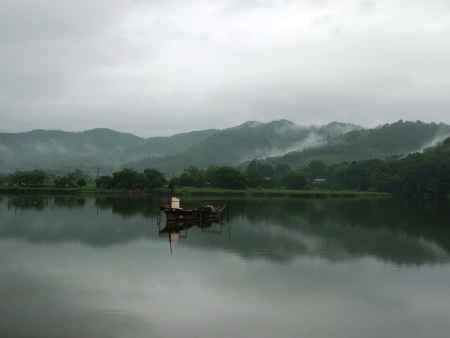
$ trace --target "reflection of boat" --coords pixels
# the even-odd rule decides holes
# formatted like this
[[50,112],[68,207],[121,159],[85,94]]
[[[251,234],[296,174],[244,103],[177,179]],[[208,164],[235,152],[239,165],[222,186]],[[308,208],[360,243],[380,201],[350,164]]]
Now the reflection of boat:
[[160,208],[165,213],[166,219],[165,226],[159,230],[159,235],[167,234],[169,239],[171,253],[172,251],[172,242],[176,242],[181,238],[187,238],[187,230],[192,227],[197,226],[203,230],[212,226],[212,224],[217,223],[222,226],[224,217],[225,205],[219,206],[215,206],[210,204],[206,204],[198,208],[192,209],[185,209],[181,208],[180,201],[177,197],[172,197],[168,203]]

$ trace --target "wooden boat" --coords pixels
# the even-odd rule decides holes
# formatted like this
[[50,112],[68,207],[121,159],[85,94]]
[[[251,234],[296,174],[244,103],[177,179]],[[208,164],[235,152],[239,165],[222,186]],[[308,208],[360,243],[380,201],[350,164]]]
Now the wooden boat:
[[162,208],[166,216],[166,220],[169,222],[177,221],[186,222],[196,222],[200,226],[203,224],[214,223],[218,223],[222,221],[224,212],[226,206],[224,205],[218,207],[211,205],[207,205],[194,209]]
[[172,198],[171,203],[160,208],[165,213],[167,226],[171,224],[176,224],[188,226],[192,226],[196,225],[200,227],[205,227],[209,226],[213,223],[221,223],[223,220],[224,212],[227,205],[216,206],[209,204],[193,209],[184,209],[180,207],[179,199],[176,198]]
[[212,224],[217,223],[222,227],[226,205],[216,206],[210,204],[206,204],[198,208],[192,209],[183,209],[179,199],[173,196],[165,205],[161,206],[161,211],[165,213],[166,217],[165,227],[159,229],[159,235],[167,235],[169,239],[170,251],[172,255],[172,249],[173,243],[177,242],[180,238],[187,238],[187,231],[196,225],[204,231],[212,226]]

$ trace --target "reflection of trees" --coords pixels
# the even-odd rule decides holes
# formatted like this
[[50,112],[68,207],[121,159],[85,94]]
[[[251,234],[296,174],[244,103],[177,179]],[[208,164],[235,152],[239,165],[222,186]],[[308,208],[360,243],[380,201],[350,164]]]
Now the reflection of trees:
[[405,233],[419,237],[423,237],[433,241],[437,241],[450,251],[450,237],[442,235],[450,233],[450,228],[446,225],[450,217],[449,204],[443,204],[417,205],[409,203],[387,199],[347,199],[337,200],[331,199],[327,200],[281,200],[240,201],[233,204],[231,209],[233,216],[244,215],[252,222],[261,222],[276,221],[286,227],[294,229],[300,226],[304,229],[309,227],[313,228],[318,225],[331,224],[372,229],[387,229],[394,233]]
[[[91,208],[73,208],[69,206],[85,203],[86,199],[58,199],[58,203],[55,203],[56,208],[53,208],[51,213],[19,213],[21,214],[10,213],[0,219],[0,238],[11,238],[22,239],[34,242],[55,242],[76,241],[95,246],[104,246],[128,241],[150,236],[154,231],[151,225],[144,219],[139,222],[125,222],[119,218],[106,214],[97,214],[91,204]],[[12,199],[10,203],[17,203],[17,201],[26,201],[25,205],[29,207],[31,199],[27,198],[25,199]]]
[[[251,224],[261,224],[288,229],[291,233],[306,237],[310,236],[320,244],[322,252],[314,253],[333,259],[345,256],[360,256],[369,255],[399,263],[409,263],[418,264],[431,261],[439,261],[447,258],[450,250],[450,229],[445,225],[450,215],[448,208],[444,205],[431,205],[426,208],[403,204],[399,202],[385,199],[359,200],[345,200],[310,200],[262,201],[241,201],[234,207],[234,218],[245,216]],[[285,238],[282,251],[288,257],[297,254],[286,250],[292,240]],[[440,252],[432,243],[436,244],[444,250]],[[301,248],[303,242],[298,242]]]
[[76,196],[67,196],[63,195],[61,196],[55,196],[54,199],[54,205],[58,207],[75,208],[80,208],[86,205],[86,198],[82,196],[74,195]]
[[[148,217],[153,217],[159,213],[160,202],[158,198],[146,197],[133,197],[101,196],[95,198],[95,206],[101,210],[112,210],[113,213],[126,217],[141,215]],[[55,206],[59,208],[80,208],[85,206],[88,198],[84,196],[76,195],[58,195],[54,196],[44,195],[18,195],[14,196],[9,196],[7,202],[8,208],[14,208],[22,210],[43,210],[48,207]]]
[[[450,229],[448,225],[450,210],[447,205],[417,206],[387,199],[367,200],[317,200],[292,199],[288,200],[250,200],[228,201],[230,222],[222,235],[214,236],[203,233],[197,228],[188,230],[193,233],[183,242],[188,245],[209,250],[226,250],[247,258],[263,257],[270,260],[287,261],[301,255],[317,256],[332,260],[338,260],[364,256],[370,256],[400,264],[420,264],[447,260],[450,250]],[[76,197],[14,196],[7,199],[8,207],[39,211],[55,204],[51,213],[6,213],[0,220],[0,237],[20,238],[32,241],[78,241],[92,245],[107,245],[149,236],[157,233],[156,217],[159,213],[159,201],[151,198],[142,198],[102,196],[94,199]],[[185,207],[197,207],[202,201],[186,201]],[[111,214],[100,210],[112,210]],[[231,240],[228,234],[231,228]]]
[[48,196],[32,195],[19,195],[15,196],[9,196],[7,204],[8,208],[12,208],[22,210],[32,209],[35,210],[42,210],[46,208],[49,204],[50,199]]
[[102,210],[112,210],[113,213],[118,214],[124,217],[129,217],[138,215],[142,215],[148,217],[157,216],[159,212],[160,201],[156,198],[132,197],[123,197],[105,196],[95,198],[95,203],[96,207]]
[[148,237],[152,232],[150,227],[144,222],[140,224],[136,223],[124,225],[124,224],[97,222],[89,223],[84,219],[79,219],[79,222],[64,223],[60,220],[50,220],[45,226],[35,227],[32,220],[26,223],[15,224],[15,223],[6,224],[4,223],[0,225],[0,237],[5,238],[18,238],[38,243],[53,242],[68,242],[77,241],[94,246],[105,246],[129,241],[144,237]]
[[16,195],[14,196],[9,196],[7,206],[8,204],[8,208],[14,208],[22,210],[43,210],[53,205],[60,208],[72,208],[83,207],[87,201],[84,197],[76,195],[59,195],[55,196],[43,195]]

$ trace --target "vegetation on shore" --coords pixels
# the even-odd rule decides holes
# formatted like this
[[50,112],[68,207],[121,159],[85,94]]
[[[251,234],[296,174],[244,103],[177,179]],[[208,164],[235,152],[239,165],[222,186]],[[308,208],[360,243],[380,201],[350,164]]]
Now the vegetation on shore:
[[[183,187],[175,189],[175,194],[183,198],[198,197],[219,197],[228,198],[232,197],[241,198],[375,198],[390,197],[391,195],[386,193],[372,192],[320,190],[304,190],[282,189],[232,189],[210,188]],[[50,194],[106,194],[110,195],[133,194],[147,194],[144,191],[101,189],[93,187],[72,188],[36,187],[0,187],[0,193],[25,194],[31,193]],[[151,194],[162,191],[166,191],[166,189],[158,189],[147,192]]]
[[337,164],[328,165],[318,160],[311,161],[308,165],[299,169],[293,169],[286,164],[279,164],[273,165],[266,161],[253,161],[243,170],[239,170],[229,167],[210,167],[204,170],[193,167],[187,169],[179,176],[172,179],[173,185],[184,187],[238,189],[288,189],[313,191],[330,191],[377,192],[393,194],[408,198],[446,199],[450,193],[450,137],[440,145],[420,153],[414,153],[402,158],[394,158],[386,160],[370,160],[355,162],[344,162]]
[[211,166],[205,169],[190,167],[186,169],[179,175],[168,179],[160,172],[154,169],[147,169],[141,172],[130,169],[123,169],[106,176],[101,176],[93,179],[79,170],[60,176],[51,175],[41,170],[19,171],[7,176],[0,176],[0,188],[4,190],[27,191],[32,190],[78,192],[120,192],[129,191],[141,193],[163,189],[177,189],[181,194],[233,194],[247,196],[301,196],[305,197],[318,196],[351,196],[364,194],[367,196],[384,194],[396,194],[408,197],[423,197],[437,199],[446,199],[450,191],[450,137],[439,146],[420,153],[412,154],[402,159],[374,160],[327,165],[323,162],[316,160],[299,169],[293,169],[286,164],[279,164],[274,166],[267,162],[254,160],[244,169],[225,166]]
[[388,197],[392,195],[386,193],[353,191],[337,190],[305,190],[283,189],[242,189],[240,190],[236,189],[204,188],[184,187],[176,189],[176,194],[182,197],[211,196],[224,197],[234,197],[257,198],[296,198],[294,197],[303,198],[318,198],[339,197],[343,198],[354,197]]

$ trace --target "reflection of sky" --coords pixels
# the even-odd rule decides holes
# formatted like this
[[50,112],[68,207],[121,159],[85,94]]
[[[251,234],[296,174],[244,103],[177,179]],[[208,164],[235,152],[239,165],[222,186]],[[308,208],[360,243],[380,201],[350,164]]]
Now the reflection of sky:
[[25,331],[38,327],[42,337],[62,334],[66,325],[76,334],[116,337],[400,337],[448,337],[450,304],[448,300],[450,269],[448,265],[401,268],[369,258],[364,258],[338,263],[318,258],[299,257],[284,265],[263,259],[247,260],[235,254],[222,251],[205,252],[179,243],[174,256],[168,256],[166,242],[142,240],[101,249],[74,244],[36,245],[13,241],[3,241],[0,245],[4,278],[0,282],[2,298],[1,313],[8,313],[8,322],[0,323],[0,329],[12,323],[21,324],[22,331],[32,337],[34,333]]
[[450,305],[448,301],[450,273],[447,251],[434,241],[406,231],[395,231],[386,227],[348,226],[349,221],[343,216],[335,222],[326,203],[317,207],[324,217],[314,223],[302,214],[282,219],[272,216],[260,220],[248,210],[236,215],[221,234],[203,233],[198,229],[190,230],[187,237],[177,241],[173,256],[170,256],[168,238],[159,238],[153,220],[140,214],[123,216],[105,208],[98,214],[91,199],[78,208],[51,206],[39,211],[29,207],[15,212],[0,202],[0,337],[118,337],[312,337],[448,337]]
[[[407,211],[398,211],[374,222],[370,216],[355,218],[354,211],[359,211],[356,202],[350,201],[343,203],[343,209],[335,206],[335,202],[321,201],[302,202],[300,212],[292,210],[292,202],[264,204],[262,209],[257,202],[253,203],[247,201],[247,208],[235,211],[222,235],[204,234],[197,229],[191,229],[187,240],[182,239],[186,245],[207,250],[223,250],[235,253],[246,258],[262,258],[285,262],[300,256],[322,257],[334,261],[339,261],[364,257],[373,257],[398,264],[419,264],[442,263],[449,261],[449,253],[448,233],[441,223],[448,220],[435,217],[438,224],[433,226],[416,221],[415,227],[411,227],[414,216],[402,217]],[[70,199],[57,205],[50,200],[41,211],[34,208],[35,202],[26,201],[27,208],[6,208],[7,203],[0,203],[0,238],[23,239],[38,243],[53,242],[79,242],[95,246],[106,246],[144,238],[163,240],[157,236],[156,219],[158,209],[145,202],[116,199],[111,199],[108,204],[103,201],[102,208],[98,208],[95,199],[86,199],[81,205],[74,207]],[[383,214],[390,205],[377,206],[368,210],[374,213]],[[405,223],[394,227],[386,225],[386,221],[390,219],[396,224],[398,216]],[[217,226],[207,232],[218,232]],[[367,203],[360,208],[367,208]]]

